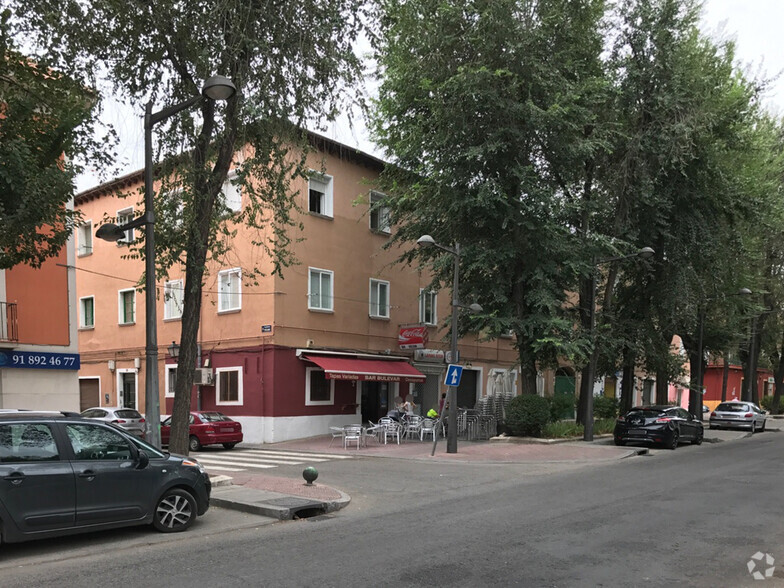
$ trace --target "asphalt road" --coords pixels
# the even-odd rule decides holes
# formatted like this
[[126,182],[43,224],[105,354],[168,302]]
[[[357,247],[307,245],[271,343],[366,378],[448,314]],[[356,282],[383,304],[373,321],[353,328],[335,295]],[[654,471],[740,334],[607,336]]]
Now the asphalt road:
[[[781,462],[784,433],[766,432],[741,441],[680,447],[677,451],[655,450],[650,455],[590,466],[572,464],[508,465],[432,463],[370,457],[323,463],[318,481],[346,490],[353,498],[350,507],[335,514],[298,521],[273,523],[268,519],[213,508],[189,533],[163,536],[144,528],[0,547],[0,583],[4,586],[229,586],[520,586],[529,587],[604,586],[784,586],[784,535]],[[774,557],[776,566],[772,578],[755,582],[746,564],[757,551]],[[294,467],[275,474],[300,475]]]

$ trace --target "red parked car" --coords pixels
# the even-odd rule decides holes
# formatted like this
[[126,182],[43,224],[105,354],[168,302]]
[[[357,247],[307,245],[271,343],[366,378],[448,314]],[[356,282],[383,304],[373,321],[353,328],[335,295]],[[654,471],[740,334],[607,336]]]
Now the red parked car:
[[[205,412],[191,412],[189,419],[189,451],[198,451],[202,446],[214,444],[222,444],[225,449],[232,449],[238,443],[243,441],[242,425],[219,412],[211,411]],[[161,424],[161,445],[168,445],[170,435],[171,417],[167,417]]]

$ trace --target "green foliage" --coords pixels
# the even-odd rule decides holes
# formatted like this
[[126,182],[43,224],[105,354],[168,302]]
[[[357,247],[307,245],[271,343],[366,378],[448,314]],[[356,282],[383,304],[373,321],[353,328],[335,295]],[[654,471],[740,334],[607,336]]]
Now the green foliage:
[[575,423],[574,421],[558,421],[554,422],[548,423],[542,428],[542,438],[564,438],[581,437],[583,434],[583,426]]
[[[156,224],[156,256],[161,274],[176,265],[186,275],[180,354],[182,363],[194,364],[205,271],[211,261],[242,266],[246,281],[255,279],[263,265],[276,274],[296,261],[291,254],[293,219],[293,181],[304,179],[310,170],[305,158],[314,139],[300,130],[307,125],[318,128],[347,110],[353,95],[345,90],[358,85],[362,72],[354,46],[363,29],[367,6],[360,0],[308,0],[275,4],[218,0],[195,2],[163,0],[130,4],[116,0],[8,0],[18,16],[20,32],[65,73],[82,80],[96,72],[106,72],[113,87],[134,105],[155,104],[157,113],[199,97],[203,82],[212,75],[224,75],[232,80],[238,92],[225,103],[206,100],[154,127],[155,159],[161,162],[162,189],[156,196],[155,207],[161,222]],[[171,450],[187,454],[187,419],[193,373],[187,371],[177,381],[173,411]],[[221,193],[230,169],[237,170],[236,182],[243,193],[243,212],[230,216]],[[231,244],[241,223],[248,227],[255,253],[248,259],[237,259]]]
[[613,397],[601,396],[595,396],[593,400],[593,412],[596,419],[613,419],[618,416],[619,404],[619,400]]
[[594,423],[594,434],[599,435],[609,434],[613,432],[616,422],[616,418],[603,418],[601,419],[596,419]]
[[761,398],[760,403],[761,408],[773,414],[781,414],[784,410],[784,397],[780,398],[778,406],[776,410],[774,410],[774,396],[770,395]]
[[523,394],[512,398],[506,413],[506,424],[513,436],[530,436],[537,437],[541,436],[543,427],[550,421],[550,413],[549,404],[545,398],[531,394]]
[[[574,195],[569,191],[588,154],[604,148],[601,133],[585,133],[595,125],[595,108],[609,87],[601,71],[603,1],[523,3],[515,0],[481,3],[429,0],[383,1],[384,20],[376,54],[383,76],[373,122],[375,137],[399,166],[385,171],[386,190],[397,230],[390,245],[429,233],[440,243],[461,245],[461,297],[481,303],[484,313],[460,322],[464,332],[481,329],[493,336],[512,330],[520,356],[524,391],[534,391],[537,367],[555,366],[559,357],[574,358],[583,352],[575,338],[573,309],[566,304],[565,293],[574,288],[581,253],[576,247],[573,229]],[[433,265],[435,286],[451,283],[451,263],[438,249],[407,249],[402,260]]]
[[568,394],[560,394],[556,393],[551,397],[547,397],[550,407],[550,420],[554,422],[567,418],[573,418],[575,407],[575,396]]
[[47,258],[57,255],[66,242],[79,218],[68,205],[73,195],[73,180],[80,168],[77,161],[91,160],[96,165],[111,155],[102,144],[100,150],[92,135],[95,124],[93,96],[75,79],[70,78],[51,68],[46,59],[29,57],[19,53],[11,36],[9,11],[0,12],[0,104],[2,108],[0,119],[0,269],[7,269],[23,262],[38,268]]

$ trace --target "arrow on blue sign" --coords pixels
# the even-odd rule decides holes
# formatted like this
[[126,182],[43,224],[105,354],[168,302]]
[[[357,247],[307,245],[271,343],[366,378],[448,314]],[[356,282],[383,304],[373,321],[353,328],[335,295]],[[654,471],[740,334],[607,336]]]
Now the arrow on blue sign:
[[444,384],[447,386],[451,386],[455,387],[459,386],[461,380],[463,368],[461,365],[450,364],[447,369]]

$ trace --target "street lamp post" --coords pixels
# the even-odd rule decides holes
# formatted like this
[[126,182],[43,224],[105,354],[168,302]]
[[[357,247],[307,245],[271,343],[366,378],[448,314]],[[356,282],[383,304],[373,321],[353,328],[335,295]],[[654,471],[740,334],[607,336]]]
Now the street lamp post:
[[[702,397],[704,373],[704,326],[706,310],[704,305],[708,302],[716,299],[716,297],[705,298],[699,309],[698,334],[698,366],[696,378],[696,386],[691,387],[689,395],[689,411],[695,419],[703,420],[701,395]],[[747,296],[752,294],[751,290],[745,287],[728,296]]]
[[[456,242],[452,248],[438,244],[431,235],[423,235],[417,241],[417,245],[421,247],[435,247],[452,255],[454,259],[452,299],[452,309],[450,330],[451,338],[451,363],[458,363],[458,324],[459,308],[464,307],[469,309],[473,312],[482,312],[482,307],[476,303],[466,307],[459,302],[459,278],[460,256],[460,245]],[[447,398],[448,412],[447,447],[447,453],[457,453],[457,388],[453,386],[448,386]],[[435,451],[436,437],[434,441],[433,454]]]
[[645,247],[632,254],[593,261],[591,271],[591,283],[589,295],[589,332],[592,348],[587,368],[585,392],[587,396],[585,400],[585,413],[583,421],[584,430],[583,441],[593,441],[593,383],[598,357],[598,352],[595,342],[595,302],[596,280],[596,269],[599,265],[636,257],[646,259],[654,255],[654,250],[649,247]]
[[146,336],[145,406],[146,440],[156,447],[161,447],[160,432],[160,419],[157,332],[157,299],[155,285],[155,262],[153,170],[152,127],[156,124],[180,112],[197,104],[203,99],[218,100],[229,100],[237,90],[230,79],[220,76],[213,76],[206,80],[200,94],[180,103],[163,109],[157,113],[152,112],[153,105],[151,100],[146,103],[144,120],[145,150],[144,183],[145,184],[144,215],[122,226],[109,223],[102,225],[96,232],[96,237],[109,241],[116,241],[124,236],[125,231],[143,226],[145,233],[145,270]]

